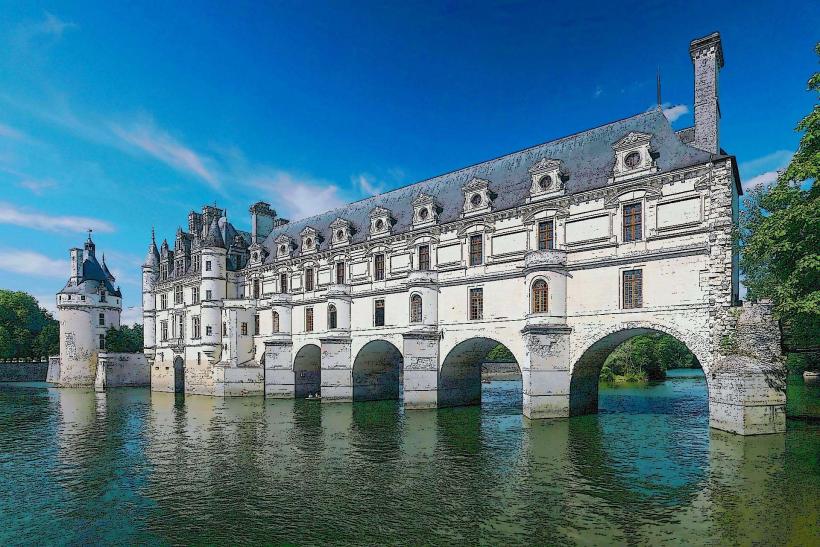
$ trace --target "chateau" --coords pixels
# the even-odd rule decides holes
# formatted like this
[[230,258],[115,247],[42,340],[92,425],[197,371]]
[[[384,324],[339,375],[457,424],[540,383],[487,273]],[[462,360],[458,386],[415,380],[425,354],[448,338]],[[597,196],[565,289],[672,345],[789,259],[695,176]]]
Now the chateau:
[[[151,389],[218,396],[261,394],[271,397],[300,397],[320,392],[323,402],[399,398],[401,383],[406,408],[430,408],[477,403],[480,399],[480,364],[490,349],[501,342],[513,353],[522,373],[525,415],[531,418],[567,417],[597,411],[598,374],[606,355],[620,343],[637,334],[662,331],[683,340],[704,367],[710,385],[710,418],[712,426],[740,433],[770,432],[785,426],[784,396],[765,388],[760,372],[780,357],[761,348],[757,365],[722,366],[748,307],[739,307],[737,256],[732,244],[741,187],[735,158],[720,148],[718,75],[724,61],[718,33],[690,43],[694,74],[694,126],[676,132],[659,108],[423,181],[292,223],[280,218],[266,202],[251,206],[251,233],[235,229],[220,208],[208,206],[188,215],[187,230],[179,229],[172,244],[152,242],[143,269],[144,348],[151,365]],[[748,390],[727,387],[739,373]]]

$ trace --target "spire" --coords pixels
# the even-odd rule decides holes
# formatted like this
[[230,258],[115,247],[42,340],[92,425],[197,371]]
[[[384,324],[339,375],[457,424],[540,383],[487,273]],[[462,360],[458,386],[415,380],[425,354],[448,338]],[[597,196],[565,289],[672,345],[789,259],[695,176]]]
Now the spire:
[[108,268],[105,261],[105,256],[103,252],[102,261],[102,268],[104,273],[110,282],[112,283],[116,280],[115,278]]
[[661,93],[661,82],[660,69],[658,65],[657,74],[657,104],[659,108],[660,108],[662,104]]
[[149,246],[148,252],[143,266],[153,267],[154,268],[158,267],[160,261],[160,257],[159,252],[156,245],[155,232],[152,226],[151,237],[151,243]]
[[217,219],[214,219],[211,224],[210,228],[204,242],[204,247],[212,247],[225,248],[225,244],[221,233]]
[[86,242],[84,246],[86,253],[86,257],[95,257],[95,245],[93,241],[91,235],[93,230],[90,227],[88,230],[88,237]]

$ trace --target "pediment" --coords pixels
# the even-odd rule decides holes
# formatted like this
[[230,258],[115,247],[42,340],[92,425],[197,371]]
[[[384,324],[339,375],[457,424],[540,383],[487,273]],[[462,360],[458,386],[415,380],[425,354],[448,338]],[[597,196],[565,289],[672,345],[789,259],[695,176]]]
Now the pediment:
[[333,229],[340,228],[344,228],[349,226],[350,222],[340,217],[337,217],[329,226]]
[[391,215],[391,211],[383,207],[377,206],[370,213],[370,219],[376,218],[385,217],[389,218]]
[[473,177],[470,181],[463,186],[463,191],[480,190],[488,189],[490,181],[486,179],[484,179],[477,177]]
[[617,149],[648,144],[652,137],[652,135],[647,133],[632,131],[613,144],[613,148]]
[[562,164],[561,160],[545,158],[543,158],[531,166],[527,171],[531,174],[535,174],[558,170],[560,170]]

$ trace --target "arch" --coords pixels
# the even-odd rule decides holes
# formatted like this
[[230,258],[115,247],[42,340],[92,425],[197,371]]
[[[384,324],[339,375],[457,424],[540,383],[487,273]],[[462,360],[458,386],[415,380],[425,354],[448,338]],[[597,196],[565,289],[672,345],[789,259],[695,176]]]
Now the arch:
[[352,372],[353,384],[353,401],[394,400],[399,399],[400,377],[403,364],[403,357],[401,351],[391,342],[379,339],[368,342],[359,350],[354,360]]
[[174,373],[174,393],[185,393],[185,370],[184,361],[181,356],[176,356],[173,363]]
[[280,317],[278,312],[274,310],[273,312],[272,310],[272,332],[277,334],[280,330]]
[[336,307],[334,304],[330,303],[327,308],[327,315],[328,329],[336,329],[338,324],[338,315]]
[[548,302],[549,290],[547,282],[544,278],[538,277],[532,284],[530,293],[531,309],[531,313],[547,313],[549,307]]
[[596,413],[598,408],[598,388],[600,372],[604,362],[611,352],[624,342],[638,335],[657,333],[668,334],[686,345],[699,361],[706,375],[708,389],[708,368],[711,362],[707,344],[696,334],[684,334],[676,329],[659,323],[644,321],[635,321],[614,324],[604,327],[588,338],[589,341],[571,358],[571,367],[569,412],[571,417],[580,415]]
[[[509,347],[494,339],[483,337],[475,337],[459,342],[449,351],[442,362],[438,380],[438,407],[444,407],[474,405],[481,403],[481,366],[485,361],[489,352],[500,343],[515,355]],[[516,357],[516,364],[521,374],[521,364]]]
[[306,344],[296,353],[293,361],[294,383],[294,397],[301,398],[320,392],[321,380],[321,350],[319,346],[314,344]]
[[418,293],[413,293],[410,298],[410,323],[419,323],[423,322],[423,303],[421,295]]

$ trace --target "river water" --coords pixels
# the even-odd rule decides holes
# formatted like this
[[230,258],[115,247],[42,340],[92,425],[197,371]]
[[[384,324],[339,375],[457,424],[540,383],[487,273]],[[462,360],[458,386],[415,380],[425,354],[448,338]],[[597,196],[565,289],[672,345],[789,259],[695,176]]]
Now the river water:
[[[483,406],[405,413],[397,402],[338,404],[253,398],[225,399],[153,393],[146,389],[115,389],[103,394],[77,389],[57,390],[42,384],[0,384],[0,544],[195,543],[538,544],[816,544],[820,535],[820,423],[791,420],[784,435],[743,438],[708,429],[707,385],[702,375],[675,371],[665,383],[642,388],[603,388],[598,415],[555,421],[526,421],[521,415],[520,380],[484,384]],[[790,385],[790,396],[800,407],[796,413],[818,408],[820,387],[804,387],[798,377]]]

